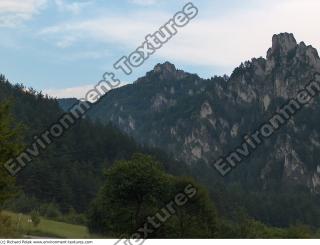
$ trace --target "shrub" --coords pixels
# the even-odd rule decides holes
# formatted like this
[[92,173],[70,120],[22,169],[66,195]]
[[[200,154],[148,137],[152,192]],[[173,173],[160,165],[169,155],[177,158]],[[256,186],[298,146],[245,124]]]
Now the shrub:
[[41,222],[39,214],[37,211],[32,211],[30,215],[31,217],[32,222],[35,228],[36,227],[41,223],[39,222]]
[[17,237],[17,233],[15,231],[14,226],[10,217],[6,215],[4,215],[0,213],[0,238],[15,238]]

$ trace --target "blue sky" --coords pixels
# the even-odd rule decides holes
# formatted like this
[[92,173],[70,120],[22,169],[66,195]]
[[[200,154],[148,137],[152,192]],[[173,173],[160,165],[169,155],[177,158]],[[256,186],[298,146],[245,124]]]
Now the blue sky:
[[[115,1],[89,0],[0,0],[0,73],[4,73],[11,82],[18,82],[59,97],[79,97],[100,79],[102,74],[107,71],[114,73],[113,63],[124,55],[128,55],[142,43],[146,35],[154,32],[180,10],[187,1],[177,0],[119,0]],[[320,46],[320,36],[317,26],[320,21],[318,13],[320,3],[316,0],[232,0],[228,1],[208,0],[192,1],[199,8],[199,15],[185,27],[179,30],[179,33],[129,76],[114,72],[125,84],[132,82],[153,68],[155,64],[170,61],[180,69],[195,73],[205,78],[217,75],[230,74],[240,63],[253,57],[265,56],[267,50],[271,45],[271,38],[274,33],[285,32],[293,32],[298,41],[303,41],[316,47]]]

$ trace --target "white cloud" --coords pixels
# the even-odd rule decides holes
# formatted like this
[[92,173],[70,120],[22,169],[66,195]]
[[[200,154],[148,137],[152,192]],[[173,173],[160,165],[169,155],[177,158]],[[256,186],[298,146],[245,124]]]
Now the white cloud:
[[61,39],[57,41],[56,46],[60,48],[67,48],[71,46],[73,46],[71,45],[77,41],[77,38],[74,36],[66,36],[66,37]]
[[65,48],[70,46],[79,41],[95,41],[108,43],[112,43],[118,45],[124,45],[127,47],[132,48],[137,45],[140,45],[144,40],[144,36],[157,30],[158,27],[167,21],[171,17],[163,13],[156,13],[139,13],[134,16],[121,16],[117,17],[113,16],[107,17],[98,17],[94,19],[64,23],[45,28],[39,32],[39,35],[48,39],[52,38],[58,47]]
[[75,52],[69,53],[65,56],[64,56],[60,58],[64,61],[71,61],[88,60],[95,60],[108,57],[110,55],[109,52],[105,51],[104,52],[94,51],[83,51],[79,52]]
[[38,13],[41,8],[46,4],[47,0],[1,0],[0,3],[0,26],[11,27],[18,25],[25,21],[30,20],[34,15]]
[[[47,95],[58,98],[76,98],[80,99],[85,97],[86,93],[94,88],[96,84],[91,84],[93,85],[85,85],[73,87],[59,89],[55,88],[46,89],[42,92],[45,94],[49,94]],[[128,84],[128,82],[121,82],[121,83],[120,87],[124,86]]]
[[158,2],[160,1],[158,0],[129,0],[129,2],[135,4],[145,6],[149,5],[153,5],[157,3]]
[[81,11],[86,7],[92,3],[90,1],[78,2],[80,1],[76,2],[68,3],[64,0],[54,0],[55,3],[59,10],[59,11],[63,12],[65,11],[70,12],[73,14],[80,14]]
[[47,89],[43,91],[44,93],[49,95],[53,97],[62,98],[83,98],[87,91],[91,90],[94,86],[92,85],[85,85],[83,86],[74,87],[59,89]]

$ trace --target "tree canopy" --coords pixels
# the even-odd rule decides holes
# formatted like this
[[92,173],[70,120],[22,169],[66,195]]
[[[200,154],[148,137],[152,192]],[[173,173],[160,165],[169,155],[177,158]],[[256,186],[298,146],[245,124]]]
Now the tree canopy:
[[92,232],[115,236],[125,235],[129,236],[137,231],[147,223],[153,231],[148,237],[212,237],[215,235],[216,223],[216,211],[207,193],[204,188],[197,184],[191,178],[177,177],[167,174],[162,170],[159,163],[149,156],[141,154],[135,154],[130,160],[124,161],[119,161],[112,167],[106,171],[106,178],[105,183],[96,200],[92,204],[89,214],[89,227]]

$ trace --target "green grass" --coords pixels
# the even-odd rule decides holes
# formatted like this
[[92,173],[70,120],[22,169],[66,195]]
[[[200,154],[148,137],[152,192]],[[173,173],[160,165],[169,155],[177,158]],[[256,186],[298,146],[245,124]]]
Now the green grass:
[[91,238],[87,228],[84,226],[69,224],[61,222],[54,221],[42,218],[40,224],[36,227],[33,226],[33,224],[28,222],[28,219],[30,219],[29,215],[18,214],[6,211],[3,211],[2,213],[11,217],[12,221],[19,233],[26,235],[31,235],[43,237],[52,237],[61,238],[76,239],[80,239]]

